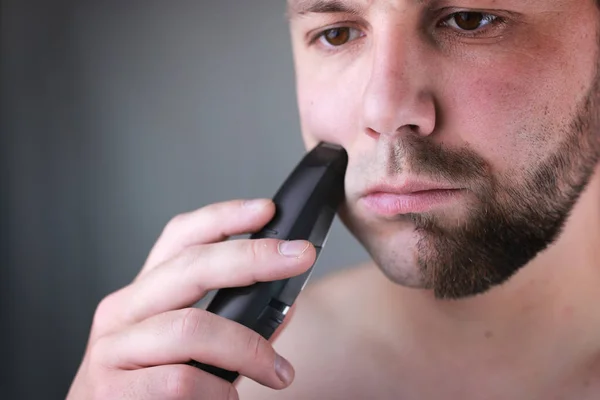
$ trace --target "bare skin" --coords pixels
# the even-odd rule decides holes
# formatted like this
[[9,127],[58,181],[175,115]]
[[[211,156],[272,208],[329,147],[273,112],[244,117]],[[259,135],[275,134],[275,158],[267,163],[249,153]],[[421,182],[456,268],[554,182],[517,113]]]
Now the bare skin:
[[[290,0],[290,25],[296,68],[298,101],[304,141],[308,149],[323,140],[341,144],[347,150],[346,199],[340,211],[341,220],[371,254],[372,262],[331,276],[308,286],[271,344],[243,327],[191,307],[210,290],[297,275],[309,268],[316,253],[308,242],[295,243],[296,253],[284,255],[287,244],[271,240],[222,242],[229,236],[256,231],[274,215],[274,205],[266,200],[250,209],[238,201],[211,205],[173,219],[160,237],[136,281],[109,296],[98,306],[88,345],[67,399],[403,399],[502,400],[593,399],[600,398],[600,221],[600,70],[600,11],[595,0],[344,0],[334,1]],[[240,379],[234,386],[186,364],[191,359],[240,372]],[[415,192],[422,183],[434,184],[434,195]]]
[[431,399],[474,400],[482,399],[499,400],[596,399],[600,393],[600,314],[594,305],[600,298],[596,285],[600,284],[600,249],[588,239],[600,237],[600,213],[596,200],[600,193],[600,179],[596,178],[586,198],[578,206],[566,232],[555,246],[506,284],[477,298],[454,301],[437,301],[428,290],[400,287],[386,278],[374,264],[367,264],[333,275],[308,287],[298,303],[292,320],[274,343],[274,348],[288,359],[295,368],[295,381],[282,392],[274,391],[245,378],[237,384],[241,399],[378,399],[427,400]]
[[[496,15],[512,15],[507,24],[484,30],[477,38],[464,38],[447,29],[427,30],[427,9],[408,1],[339,1],[356,12],[298,12],[312,2],[290,1],[290,21],[296,66],[298,98],[305,142],[309,148],[322,139],[340,143],[349,151],[350,163],[346,183],[348,200],[341,219],[373,255],[376,263],[334,276],[309,288],[293,320],[274,345],[296,366],[296,380],[283,394],[273,393],[245,379],[238,389],[244,399],[370,398],[389,399],[594,399],[600,397],[600,314],[594,305],[600,301],[600,251],[597,245],[600,239],[600,172],[595,157],[586,190],[580,195],[560,234],[508,279],[478,295],[443,300],[435,296],[413,257],[418,251],[410,222],[378,216],[361,206],[360,190],[375,180],[399,183],[417,173],[409,157],[395,157],[393,149],[413,134],[447,148],[468,146],[483,159],[492,176],[506,174],[515,183],[526,179],[525,173],[555,150],[566,133],[557,127],[568,125],[574,114],[574,105],[593,90],[598,60],[598,10],[594,1],[501,1],[472,0],[440,2],[432,8],[452,7],[440,15],[466,10],[484,11]],[[467,197],[431,211],[441,223],[460,223],[471,216]],[[593,116],[585,136],[596,142],[600,134]],[[311,43],[304,39],[330,28],[351,28],[332,32]],[[454,28],[469,25],[454,18]],[[390,168],[390,164],[403,164],[403,168]]]

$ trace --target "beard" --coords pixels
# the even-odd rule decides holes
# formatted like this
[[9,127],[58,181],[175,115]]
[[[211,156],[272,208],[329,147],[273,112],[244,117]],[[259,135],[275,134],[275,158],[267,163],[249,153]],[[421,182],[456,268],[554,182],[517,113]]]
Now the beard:
[[[419,286],[433,291],[436,298],[457,299],[479,294],[505,282],[559,237],[571,211],[592,177],[600,156],[599,122],[600,78],[597,67],[594,83],[570,122],[561,128],[561,141],[552,152],[538,162],[516,183],[515,174],[492,175],[484,159],[470,149],[449,150],[420,135],[405,135],[395,144],[391,160],[405,160],[415,174],[437,178],[449,182],[463,182],[478,200],[468,208],[468,220],[451,226],[435,213],[406,214],[399,217],[412,223],[417,238],[415,259],[419,274]],[[351,218],[346,219],[348,209],[342,209],[340,216],[388,277],[406,284],[410,279],[398,276],[398,266],[403,261],[382,251],[382,245],[367,237],[361,237]],[[557,128],[547,130],[555,136]]]

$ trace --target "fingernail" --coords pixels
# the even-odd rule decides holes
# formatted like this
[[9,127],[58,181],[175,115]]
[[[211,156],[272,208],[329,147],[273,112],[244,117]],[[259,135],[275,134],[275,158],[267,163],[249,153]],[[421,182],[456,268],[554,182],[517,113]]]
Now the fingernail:
[[279,253],[285,256],[290,257],[299,257],[308,249],[309,245],[308,241],[300,240],[295,240],[291,241],[281,241],[278,245],[278,249]]
[[285,385],[289,385],[293,380],[294,372],[293,368],[290,363],[286,359],[281,356],[277,354],[275,360],[275,369],[276,373],[279,378]]
[[257,210],[261,209],[267,205],[268,201],[267,199],[252,199],[250,200],[245,200],[242,205],[244,208],[248,208],[252,210]]

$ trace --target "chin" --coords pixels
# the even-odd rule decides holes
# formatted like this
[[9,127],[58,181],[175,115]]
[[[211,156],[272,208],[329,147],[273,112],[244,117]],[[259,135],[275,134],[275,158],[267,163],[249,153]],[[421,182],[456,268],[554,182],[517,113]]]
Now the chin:
[[[508,281],[519,270],[526,265],[555,238],[561,222],[557,220],[548,231],[532,230],[527,220],[508,222],[489,214],[472,214],[471,218],[462,218],[460,224],[453,223],[436,213],[429,213],[405,215],[395,220],[377,221],[367,218],[362,218],[356,210],[345,207],[340,210],[340,219],[366,250],[384,275],[392,282],[410,288],[429,290],[439,299],[462,299],[482,294]],[[515,243],[527,243],[517,247]]]
[[339,212],[340,220],[368,253],[373,261],[389,280],[403,286],[422,289],[432,289],[427,284],[419,264],[418,246],[425,239],[424,234],[417,231],[414,223],[405,219],[375,223],[367,218],[358,217],[356,210],[343,206]]

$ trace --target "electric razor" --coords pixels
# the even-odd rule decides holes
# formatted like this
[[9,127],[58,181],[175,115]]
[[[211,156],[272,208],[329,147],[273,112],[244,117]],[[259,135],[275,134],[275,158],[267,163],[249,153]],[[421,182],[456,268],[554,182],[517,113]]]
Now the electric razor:
[[[288,311],[307,283],[322,249],[325,245],[330,229],[338,208],[344,197],[344,180],[348,159],[346,151],[338,145],[322,142],[306,154],[284,182],[273,198],[276,208],[275,216],[262,230],[251,235],[250,239],[271,238],[283,240],[307,240],[313,244],[316,250],[315,263],[303,274],[287,279],[269,282],[261,282],[245,287],[226,288],[218,290],[206,310],[223,317],[237,322],[255,331],[268,340],[282,323]],[[229,371],[192,360],[189,364],[218,376],[230,382],[234,382],[240,374],[235,371]]]

